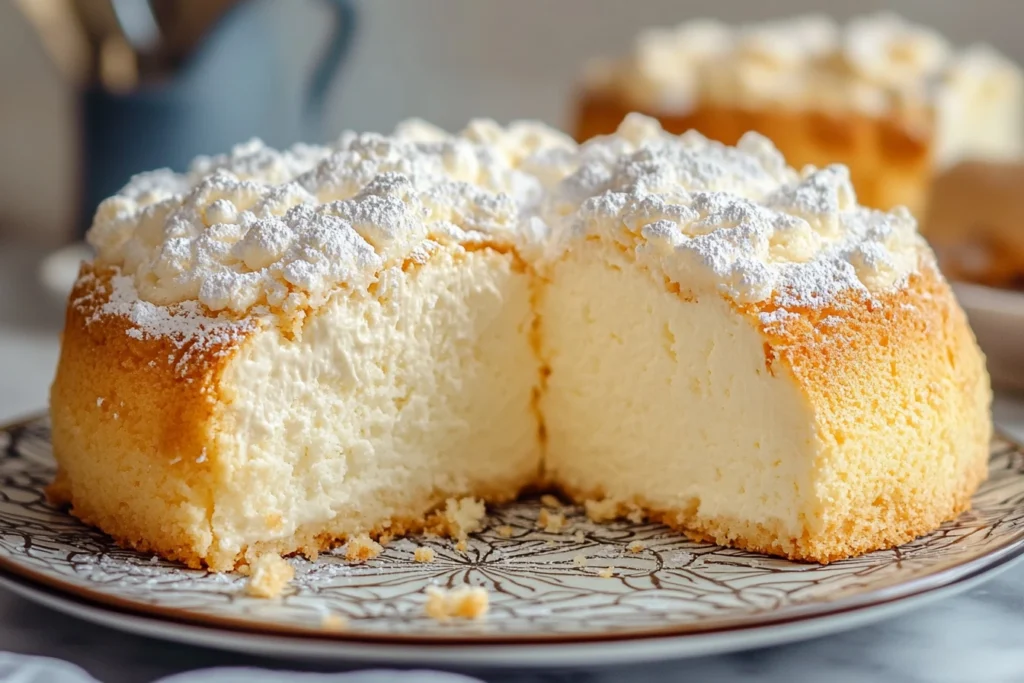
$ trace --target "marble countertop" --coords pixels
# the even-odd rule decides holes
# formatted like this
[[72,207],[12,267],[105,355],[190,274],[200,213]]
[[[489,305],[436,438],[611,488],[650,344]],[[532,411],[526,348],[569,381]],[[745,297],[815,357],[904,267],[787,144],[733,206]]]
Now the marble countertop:
[[[617,670],[550,672],[465,672],[493,683],[611,683],[615,681],[724,681],[791,682],[827,680],[831,683],[866,681],[1024,681],[1024,563],[1019,563],[991,581],[971,591],[883,623],[808,642],[741,653]],[[157,641],[103,628],[50,611],[0,589],[0,650],[53,656],[79,664],[104,683],[145,682],[180,671],[216,666],[261,666],[296,670],[311,668],[301,662],[273,660]],[[57,352],[63,305],[38,287],[35,275],[40,252],[0,244],[0,420],[5,421],[43,410]],[[995,408],[996,423],[1024,441],[1024,397],[999,396]]]

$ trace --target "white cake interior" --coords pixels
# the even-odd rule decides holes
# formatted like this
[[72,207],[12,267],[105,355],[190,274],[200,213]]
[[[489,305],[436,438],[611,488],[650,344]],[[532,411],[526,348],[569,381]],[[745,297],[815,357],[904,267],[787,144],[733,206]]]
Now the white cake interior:
[[510,497],[536,476],[540,465],[537,419],[532,404],[539,366],[530,344],[531,313],[529,280],[508,255],[485,249],[472,251],[437,251],[427,264],[387,273],[377,292],[381,295],[343,294],[316,312],[293,339],[276,327],[257,334],[226,369],[221,449],[235,456],[225,463],[227,484],[217,501],[211,524],[219,551],[236,552],[250,543],[290,537],[305,527],[321,529],[336,518],[344,533],[372,530],[386,520],[416,520],[450,496],[490,494],[496,498]]
[[550,477],[573,493],[585,497],[638,503],[647,509],[685,511],[705,519],[754,520],[782,535],[798,535],[807,521],[800,516],[815,505],[812,477],[815,452],[813,414],[795,383],[776,367],[776,377],[766,369],[763,340],[748,317],[736,313],[722,297],[712,296],[688,301],[612,250],[591,248],[574,252],[556,267],[542,305],[543,353],[551,371],[542,405],[548,437],[546,467]]

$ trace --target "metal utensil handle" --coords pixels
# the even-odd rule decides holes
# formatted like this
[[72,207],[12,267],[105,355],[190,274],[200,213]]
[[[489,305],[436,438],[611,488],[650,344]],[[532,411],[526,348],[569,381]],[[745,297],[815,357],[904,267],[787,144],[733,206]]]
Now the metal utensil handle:
[[351,0],[323,0],[334,14],[334,25],[332,33],[313,69],[308,86],[303,114],[304,122],[304,134],[312,142],[321,141],[324,134],[323,125],[323,110],[326,96],[350,49],[356,26],[356,12]]

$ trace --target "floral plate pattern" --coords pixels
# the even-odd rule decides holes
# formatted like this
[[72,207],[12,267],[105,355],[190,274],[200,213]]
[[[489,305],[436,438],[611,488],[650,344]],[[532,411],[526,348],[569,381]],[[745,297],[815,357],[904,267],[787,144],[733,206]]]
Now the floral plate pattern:
[[[46,418],[37,418],[0,430],[0,577],[90,605],[152,619],[234,632],[390,645],[505,645],[606,642],[647,637],[688,637],[808,620],[879,605],[946,587],[996,568],[1024,552],[1024,450],[998,437],[992,444],[991,476],[974,498],[974,509],[932,534],[897,548],[819,567],[690,541],[658,524],[623,522],[593,525],[578,508],[565,507],[566,523],[561,532],[549,533],[537,527],[540,501],[525,501],[491,510],[484,529],[471,536],[463,552],[448,539],[421,537],[392,541],[378,557],[363,564],[349,564],[341,554],[324,554],[315,562],[292,557],[297,576],[280,598],[268,600],[245,595],[245,576],[204,572],[118,547],[106,536],[47,503],[43,490],[55,473]],[[466,584],[484,586],[490,593],[490,611],[484,620],[437,622],[424,614],[427,586],[457,587]],[[423,545],[436,551],[433,563],[414,562],[413,551]]]

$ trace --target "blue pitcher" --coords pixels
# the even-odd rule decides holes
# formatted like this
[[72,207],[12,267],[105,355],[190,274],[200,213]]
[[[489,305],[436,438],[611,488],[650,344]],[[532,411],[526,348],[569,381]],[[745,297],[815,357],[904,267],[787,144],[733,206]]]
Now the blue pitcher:
[[[333,25],[300,103],[287,102],[281,91],[288,82],[272,22],[268,20],[267,5],[250,1],[228,3],[226,11],[213,22],[184,61],[128,88],[113,88],[99,79],[88,86],[83,95],[83,162],[79,235],[85,231],[99,202],[119,190],[134,173],[164,167],[182,171],[196,155],[225,152],[233,145],[256,136],[275,146],[284,146],[303,139],[320,140],[321,115],[325,95],[348,51],[355,27],[355,10],[348,0],[318,0],[331,9]],[[151,13],[155,4],[141,0],[115,0],[110,3],[130,50],[132,41],[151,42],[155,24]]]

